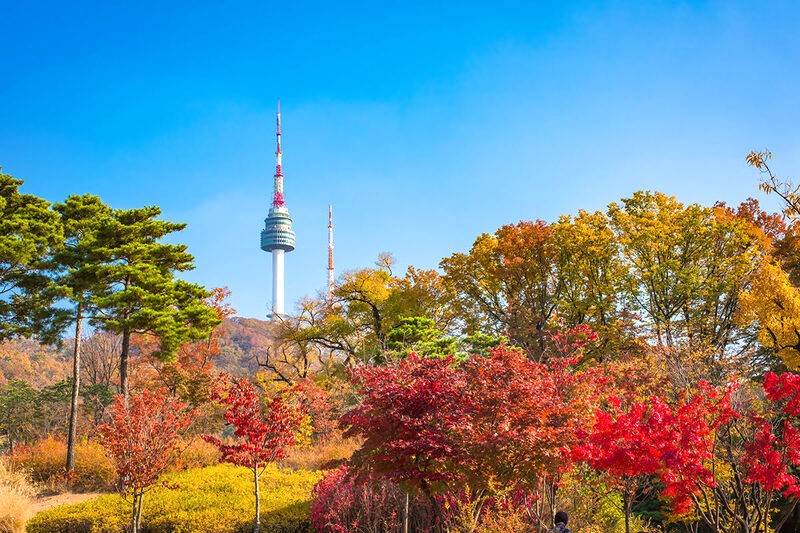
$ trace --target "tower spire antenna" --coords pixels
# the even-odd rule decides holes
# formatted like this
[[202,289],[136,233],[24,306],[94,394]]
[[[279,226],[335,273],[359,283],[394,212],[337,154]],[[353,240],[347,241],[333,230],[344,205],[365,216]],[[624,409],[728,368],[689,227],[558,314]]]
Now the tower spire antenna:
[[276,142],[277,146],[275,154],[276,156],[276,169],[274,179],[273,207],[285,207],[285,201],[283,191],[282,156],[281,145],[281,124],[280,101],[278,99],[277,112],[277,125]]
[[332,205],[329,204],[329,213],[328,236],[328,285],[327,290],[328,304],[333,305],[334,272],[333,253],[333,234],[332,211]]
[[265,227],[261,232],[261,249],[272,254],[273,272],[271,318],[276,319],[284,315],[284,256],[286,252],[290,252],[295,249],[296,237],[292,227],[292,222],[283,195],[283,181],[280,118],[280,102],[278,102],[277,121],[277,132],[276,169],[274,179],[274,188],[272,204],[265,222]]

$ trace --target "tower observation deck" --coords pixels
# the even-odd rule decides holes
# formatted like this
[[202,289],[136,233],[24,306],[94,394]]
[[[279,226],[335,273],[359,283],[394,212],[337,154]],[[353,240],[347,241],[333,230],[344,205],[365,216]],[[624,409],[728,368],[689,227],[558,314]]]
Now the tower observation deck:
[[282,157],[281,146],[280,113],[280,104],[278,104],[277,123],[276,171],[274,177],[274,188],[272,205],[265,220],[265,227],[261,232],[261,249],[272,254],[273,269],[272,300],[270,317],[274,319],[284,314],[284,254],[295,249],[296,239],[288,209],[285,204],[283,192]]

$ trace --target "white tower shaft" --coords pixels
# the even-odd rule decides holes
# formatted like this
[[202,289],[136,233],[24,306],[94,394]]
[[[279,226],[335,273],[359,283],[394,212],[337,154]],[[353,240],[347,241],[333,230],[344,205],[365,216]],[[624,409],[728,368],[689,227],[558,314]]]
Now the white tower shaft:
[[275,317],[284,315],[284,250],[275,248],[272,252],[273,265],[272,310],[272,316]]

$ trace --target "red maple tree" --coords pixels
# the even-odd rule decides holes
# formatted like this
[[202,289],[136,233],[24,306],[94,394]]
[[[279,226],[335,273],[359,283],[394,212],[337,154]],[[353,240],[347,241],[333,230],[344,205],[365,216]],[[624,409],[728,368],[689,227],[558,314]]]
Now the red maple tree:
[[418,489],[433,502],[436,492],[468,493],[472,515],[472,528],[476,528],[485,500],[506,494],[515,489],[534,489],[546,477],[553,478],[566,467],[569,460],[568,450],[574,443],[584,403],[577,391],[587,382],[570,369],[577,358],[553,359],[546,365],[532,361],[521,351],[502,346],[491,350],[487,357],[473,357],[459,365],[453,358],[425,358],[412,353],[405,360],[381,367],[361,366],[352,372],[352,378],[363,396],[362,403],[341,418],[347,436],[363,437],[364,443],[350,461],[355,470],[400,483],[411,489]]
[[412,352],[407,358],[395,364],[377,367],[369,366],[357,367],[350,376],[364,397],[361,404],[344,415],[341,420],[346,437],[364,437],[364,444],[353,455],[351,462],[363,470],[367,470],[382,477],[420,490],[430,497],[442,484],[455,478],[453,463],[462,457],[462,450],[451,431],[462,419],[457,401],[465,387],[462,374],[456,370],[454,358],[423,358]]
[[177,443],[181,433],[187,429],[193,418],[194,412],[187,410],[185,404],[161,391],[144,390],[140,393],[131,395],[126,406],[122,395],[118,395],[110,408],[111,421],[97,427],[101,443],[114,462],[120,479],[120,488],[123,493],[129,493],[133,496],[131,528],[134,533],[140,530],[143,496],[147,489],[152,486],[178,454]]
[[763,386],[768,400],[778,407],[779,416],[771,423],[761,416],[753,418],[758,429],[753,440],[746,445],[747,454],[744,459],[748,470],[747,481],[759,484],[766,492],[773,493],[778,492],[793,500],[800,500],[800,480],[796,472],[800,464],[800,432],[796,426],[800,410],[800,375],[787,373],[777,374],[769,372],[765,376]]
[[221,451],[223,461],[250,468],[253,475],[256,508],[254,522],[254,533],[260,533],[260,499],[259,480],[267,465],[285,456],[287,450],[295,444],[295,433],[302,419],[300,411],[287,403],[281,396],[268,397],[264,403],[252,384],[245,379],[236,379],[225,375],[212,397],[228,407],[223,417],[234,429],[234,440],[229,442],[212,435],[202,435],[205,440],[217,446]]
[[573,450],[573,459],[585,462],[598,471],[607,474],[621,492],[626,523],[626,532],[630,532],[630,516],[635,497],[645,488],[652,477],[657,477],[664,486],[662,495],[671,501],[676,514],[683,514],[689,511],[693,496],[698,493],[700,485],[712,487],[717,483],[707,465],[713,454],[715,431],[737,415],[731,407],[730,398],[732,390],[721,392],[701,381],[696,393],[671,404],[654,395],[646,402],[636,402],[625,410],[618,398],[611,397],[609,408],[596,411],[594,424],[589,431],[580,433],[581,441]]

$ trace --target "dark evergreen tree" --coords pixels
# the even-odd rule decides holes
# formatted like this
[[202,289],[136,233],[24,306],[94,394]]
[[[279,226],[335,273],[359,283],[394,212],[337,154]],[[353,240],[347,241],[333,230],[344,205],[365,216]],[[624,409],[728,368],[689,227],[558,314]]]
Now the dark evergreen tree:
[[59,329],[58,319],[60,315],[53,304],[57,295],[51,289],[47,259],[53,249],[59,246],[63,238],[58,215],[50,209],[48,201],[32,195],[19,193],[19,187],[23,182],[0,172],[0,340],[17,335],[29,336],[36,335],[43,341],[47,342],[56,340]]
[[136,333],[152,334],[159,339],[159,349],[155,355],[163,360],[171,360],[182,343],[205,338],[220,320],[216,311],[206,305],[204,300],[210,295],[203,287],[176,278],[174,274],[194,268],[193,259],[185,245],[163,243],[161,238],[183,229],[186,225],[159,220],[160,208],[153,206],[126,210],[116,210],[97,230],[94,252],[99,261],[96,272],[97,279],[103,281],[103,290],[91,299],[99,312],[92,322],[105,330],[119,333],[122,337],[120,360],[120,385],[122,394],[127,398],[129,394],[129,378],[128,371],[131,334]]
[[107,281],[98,276],[103,259],[96,253],[98,229],[109,223],[113,211],[96,196],[87,194],[82,196],[71,195],[65,202],[54,206],[60,216],[64,234],[64,245],[53,254],[53,261],[61,273],[55,282],[61,291],[75,306],[72,315],[75,327],[73,351],[73,370],[66,464],[67,472],[74,470],[74,454],[77,429],[78,407],[80,388],[82,328],[85,317],[97,316],[91,298],[105,291]]

